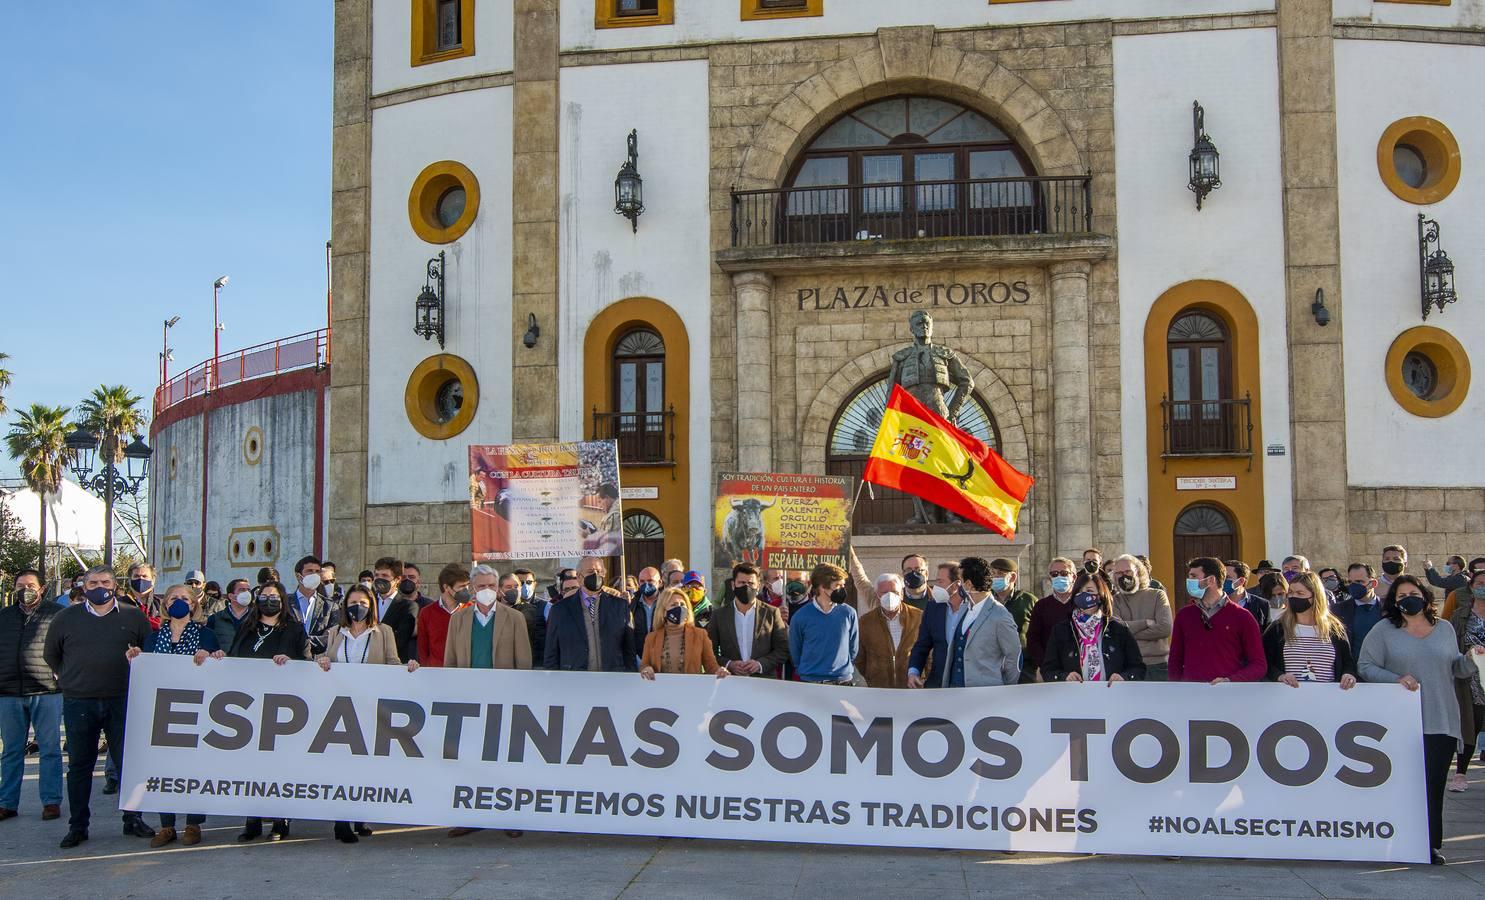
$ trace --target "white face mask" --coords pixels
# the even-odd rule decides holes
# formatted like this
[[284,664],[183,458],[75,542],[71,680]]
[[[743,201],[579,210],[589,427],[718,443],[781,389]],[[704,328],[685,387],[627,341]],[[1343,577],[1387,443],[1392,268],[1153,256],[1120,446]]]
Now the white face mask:
[[769,588],[770,592],[775,596],[783,596],[784,593],[785,583],[783,579],[779,578],[770,583]]
[[901,595],[895,592],[889,592],[882,595],[879,600],[884,610],[893,611],[897,609],[901,606],[903,599]]
[[492,607],[499,601],[499,595],[497,591],[489,588],[479,590],[475,595],[476,603],[487,609]]
[[310,573],[302,577],[301,582],[306,590],[312,591],[319,587],[321,581],[321,577],[319,573]]
[[250,607],[253,601],[251,592],[244,590],[236,594],[233,599],[239,607],[244,608]]

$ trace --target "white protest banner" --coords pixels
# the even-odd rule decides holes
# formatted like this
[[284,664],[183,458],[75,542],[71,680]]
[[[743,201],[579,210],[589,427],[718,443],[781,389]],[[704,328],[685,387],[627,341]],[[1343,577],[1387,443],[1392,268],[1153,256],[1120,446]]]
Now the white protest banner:
[[336,664],[326,673],[309,663],[211,659],[198,668],[186,657],[145,654],[132,663],[122,806],[131,810],[603,833],[949,848],[1416,862],[1428,860],[1419,696],[1395,685],[1336,685],[1072,684],[900,691],[829,687],[735,677],[685,676],[489,671]]

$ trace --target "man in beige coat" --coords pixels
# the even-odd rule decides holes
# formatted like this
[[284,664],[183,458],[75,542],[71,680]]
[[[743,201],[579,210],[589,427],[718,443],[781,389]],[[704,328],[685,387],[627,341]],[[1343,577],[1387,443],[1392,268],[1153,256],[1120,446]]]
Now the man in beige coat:
[[1137,642],[1147,668],[1146,681],[1166,681],[1170,641],[1173,623],[1173,613],[1166,592],[1150,586],[1148,571],[1140,561],[1131,555],[1121,555],[1113,562],[1112,577],[1114,585],[1114,617],[1126,625]]
[[[499,602],[498,573],[489,566],[479,565],[473,571],[470,585],[474,593],[473,603],[454,612],[449,623],[444,655],[444,667],[449,668],[532,669],[532,653],[525,618],[515,609]],[[489,632],[490,648],[474,647],[473,637],[476,630]]]

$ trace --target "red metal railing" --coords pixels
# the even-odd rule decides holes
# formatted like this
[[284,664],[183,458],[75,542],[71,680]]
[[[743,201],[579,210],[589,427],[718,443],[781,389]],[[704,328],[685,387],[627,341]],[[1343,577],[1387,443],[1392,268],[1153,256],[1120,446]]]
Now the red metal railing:
[[207,360],[172,378],[156,390],[153,413],[157,416],[164,410],[193,397],[236,383],[298,369],[327,366],[329,361],[329,329],[320,329],[223,354],[216,362]]

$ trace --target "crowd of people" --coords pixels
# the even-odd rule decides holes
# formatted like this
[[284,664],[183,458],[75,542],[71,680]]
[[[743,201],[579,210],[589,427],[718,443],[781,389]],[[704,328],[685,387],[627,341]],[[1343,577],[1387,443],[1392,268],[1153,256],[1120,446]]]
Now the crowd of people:
[[[675,558],[611,581],[602,558],[559,570],[545,590],[532,570],[447,564],[428,585],[415,565],[387,556],[343,586],[332,563],[308,555],[296,563],[288,583],[271,567],[222,587],[197,570],[161,591],[149,563],[132,566],[123,586],[105,566],[90,569],[52,602],[41,574],[29,569],[16,575],[13,601],[0,611],[0,821],[18,816],[25,754],[38,752],[42,819],[60,819],[63,790],[61,731],[66,732],[68,828],[60,846],[71,849],[89,838],[91,793],[101,738],[107,752],[104,793],[116,793],[123,755],[129,663],[143,653],[252,659],[313,662],[325,670],[346,665],[625,672],[785,679],[825,685],[923,689],[1067,682],[1113,684],[1126,681],[1325,683],[1349,689],[1360,681],[1397,684],[1421,693],[1424,740],[1418,752],[1427,787],[1430,846],[1441,863],[1443,793],[1464,790],[1478,730],[1485,729],[1485,697],[1475,656],[1485,655],[1485,557],[1425,565],[1422,577],[1409,573],[1405,548],[1384,547],[1379,571],[1366,562],[1314,569],[1302,555],[1250,567],[1241,560],[1191,559],[1176,597],[1150,575],[1148,560],[1127,554],[1108,559],[1097,549],[1051,560],[1040,598],[1014,559],[974,557],[936,564],[915,552],[871,581],[852,555],[853,573],[829,564],[804,573],[737,565],[719,592],[709,592],[704,575]],[[189,814],[179,834],[177,813],[160,810],[158,830],[126,810],[123,833],[149,839],[151,847],[201,842],[204,816]],[[365,823],[336,822],[334,836],[349,844],[373,833]],[[264,822],[249,818],[237,840],[263,838]],[[271,821],[267,840],[289,836],[291,821]]]

